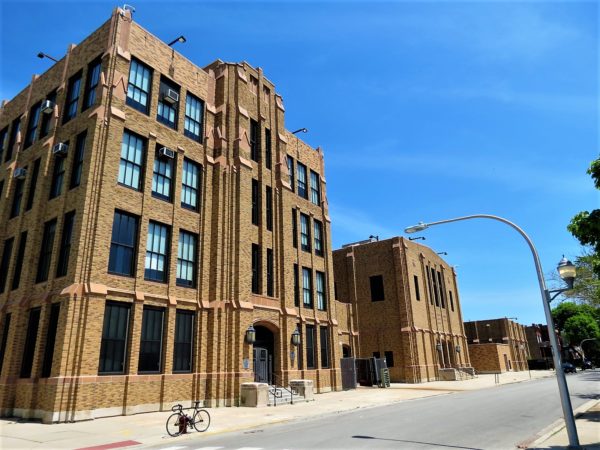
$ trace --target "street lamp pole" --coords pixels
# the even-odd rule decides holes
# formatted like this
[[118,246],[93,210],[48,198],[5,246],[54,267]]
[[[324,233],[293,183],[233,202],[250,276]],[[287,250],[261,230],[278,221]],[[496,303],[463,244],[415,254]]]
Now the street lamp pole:
[[585,361],[585,354],[582,347],[583,343],[588,341],[592,341],[599,340],[596,338],[588,338],[584,339],[580,342],[579,347],[581,350],[583,354],[582,356]]
[[[562,369],[561,358],[550,308],[550,302],[559,294],[568,289],[562,289],[550,291],[547,289],[538,253],[533,243],[527,234],[518,226],[512,222],[499,216],[484,214],[477,214],[428,223],[421,222],[418,224],[405,229],[405,233],[413,233],[422,231],[432,226],[448,223],[473,219],[489,219],[499,221],[508,225],[517,231],[525,240],[529,246],[533,257],[536,270],[547,322],[549,337],[553,353],[553,358],[561,402],[562,409],[568,435],[569,443],[569,448],[579,448],[579,441],[565,375]],[[574,278],[574,273],[565,280],[572,286],[572,282]],[[563,258],[559,265],[559,269],[566,264],[567,260]],[[550,293],[556,293],[551,297]]]

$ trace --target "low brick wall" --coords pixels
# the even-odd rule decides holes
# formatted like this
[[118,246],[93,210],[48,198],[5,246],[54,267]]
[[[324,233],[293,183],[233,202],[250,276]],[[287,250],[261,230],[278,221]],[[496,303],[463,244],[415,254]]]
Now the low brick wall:
[[505,372],[512,369],[512,363],[510,359],[510,352],[509,345],[506,344],[490,343],[484,344],[469,344],[469,353],[472,366],[476,371],[478,373],[494,373]]

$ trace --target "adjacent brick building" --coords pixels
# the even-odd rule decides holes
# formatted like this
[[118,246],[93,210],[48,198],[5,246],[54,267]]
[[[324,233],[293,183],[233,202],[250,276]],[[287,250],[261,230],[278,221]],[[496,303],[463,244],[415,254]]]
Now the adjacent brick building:
[[456,278],[454,270],[430,248],[399,237],[378,241],[366,241],[349,245],[333,252],[336,299],[354,306],[350,323],[351,330],[344,323],[344,331],[348,331],[348,339],[342,343],[351,347],[344,352],[357,357],[385,357],[389,368],[391,380],[399,382],[418,382],[442,379],[456,379],[471,371],[466,337],[464,331]]
[[[131,12],[116,8],[110,19],[80,44],[69,46],[66,55],[0,109],[0,414],[36,418],[52,422],[167,409],[174,403],[198,398],[210,406],[238,405],[241,383],[257,379],[285,385],[291,379],[312,379],[318,392],[340,388],[338,323],[333,291],[330,227],[322,151],[313,149],[284,128],[284,103],[262,71],[247,64],[217,61],[201,69],[132,21]],[[257,333],[254,347],[245,341],[246,330],[252,325]],[[292,345],[290,336],[298,328],[303,339],[298,350]]]

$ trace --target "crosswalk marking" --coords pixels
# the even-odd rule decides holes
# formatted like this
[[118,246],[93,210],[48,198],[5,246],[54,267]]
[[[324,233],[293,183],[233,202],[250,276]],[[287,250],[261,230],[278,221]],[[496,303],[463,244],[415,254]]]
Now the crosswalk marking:
[[163,450],[178,450],[186,448],[185,446],[170,446],[172,447],[167,447],[160,449]]
[[243,447],[241,448],[236,449],[238,450],[262,450],[262,448],[248,447]]
[[225,448],[221,446],[217,446],[219,447],[201,447],[194,450],[219,450]]

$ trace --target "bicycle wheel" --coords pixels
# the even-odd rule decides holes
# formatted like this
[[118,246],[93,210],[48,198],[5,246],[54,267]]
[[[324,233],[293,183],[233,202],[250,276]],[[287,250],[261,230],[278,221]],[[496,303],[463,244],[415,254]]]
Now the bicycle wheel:
[[183,430],[184,425],[184,421],[183,414],[179,413],[175,413],[168,417],[166,424],[166,428],[167,432],[170,436],[175,437],[181,434]]
[[207,410],[201,409],[194,414],[193,423],[194,427],[198,432],[202,432],[206,431],[209,427],[210,423],[210,416]]

